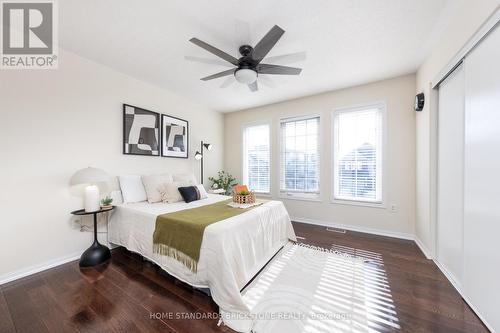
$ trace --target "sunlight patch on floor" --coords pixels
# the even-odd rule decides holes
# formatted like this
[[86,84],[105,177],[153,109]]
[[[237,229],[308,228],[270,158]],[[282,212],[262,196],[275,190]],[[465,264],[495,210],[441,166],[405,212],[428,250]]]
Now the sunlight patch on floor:
[[302,332],[319,333],[341,332],[358,333],[367,332],[380,333],[389,329],[401,329],[393,299],[382,256],[378,253],[335,245],[331,247],[336,253],[301,245],[295,245],[286,249],[271,262],[268,266],[243,293],[244,300],[254,314],[289,312],[300,314],[298,318],[286,319],[262,319],[257,323],[258,333],[273,332],[284,330],[288,333]]

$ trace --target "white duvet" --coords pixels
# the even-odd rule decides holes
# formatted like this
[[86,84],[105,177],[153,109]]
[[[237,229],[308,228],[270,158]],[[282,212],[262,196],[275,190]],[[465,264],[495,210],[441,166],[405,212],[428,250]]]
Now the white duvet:
[[109,220],[109,241],[138,253],[159,265],[163,269],[180,280],[199,288],[210,288],[212,297],[219,307],[225,324],[238,332],[249,332],[252,321],[241,319],[250,313],[241,296],[240,291],[278,250],[290,240],[297,240],[288,214],[282,202],[278,201],[269,201],[244,213],[207,226],[204,232],[198,265],[198,271],[194,273],[173,258],[153,253],[153,235],[157,215],[201,206],[229,199],[229,197],[209,194],[207,199],[186,203],[182,202],[170,204],[157,203],[152,205],[146,202],[118,205]]

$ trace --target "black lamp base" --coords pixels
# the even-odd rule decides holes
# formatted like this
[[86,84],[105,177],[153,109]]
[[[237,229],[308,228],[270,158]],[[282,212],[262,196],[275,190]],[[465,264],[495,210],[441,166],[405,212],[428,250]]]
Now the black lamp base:
[[111,254],[109,248],[95,241],[82,255],[79,262],[79,267],[88,267],[95,266],[101,264],[105,262],[111,258]]

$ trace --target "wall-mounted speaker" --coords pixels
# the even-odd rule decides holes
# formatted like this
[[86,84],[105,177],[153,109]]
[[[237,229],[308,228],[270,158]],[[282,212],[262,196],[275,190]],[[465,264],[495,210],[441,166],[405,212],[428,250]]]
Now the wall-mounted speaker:
[[425,98],[424,93],[420,93],[415,96],[415,111],[422,111],[424,107],[425,102]]

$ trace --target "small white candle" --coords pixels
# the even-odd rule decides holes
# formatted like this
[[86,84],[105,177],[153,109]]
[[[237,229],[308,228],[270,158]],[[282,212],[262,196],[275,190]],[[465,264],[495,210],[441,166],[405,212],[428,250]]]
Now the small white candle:
[[85,188],[85,212],[92,212],[99,211],[100,209],[100,198],[99,189],[98,187],[94,185],[90,185]]

